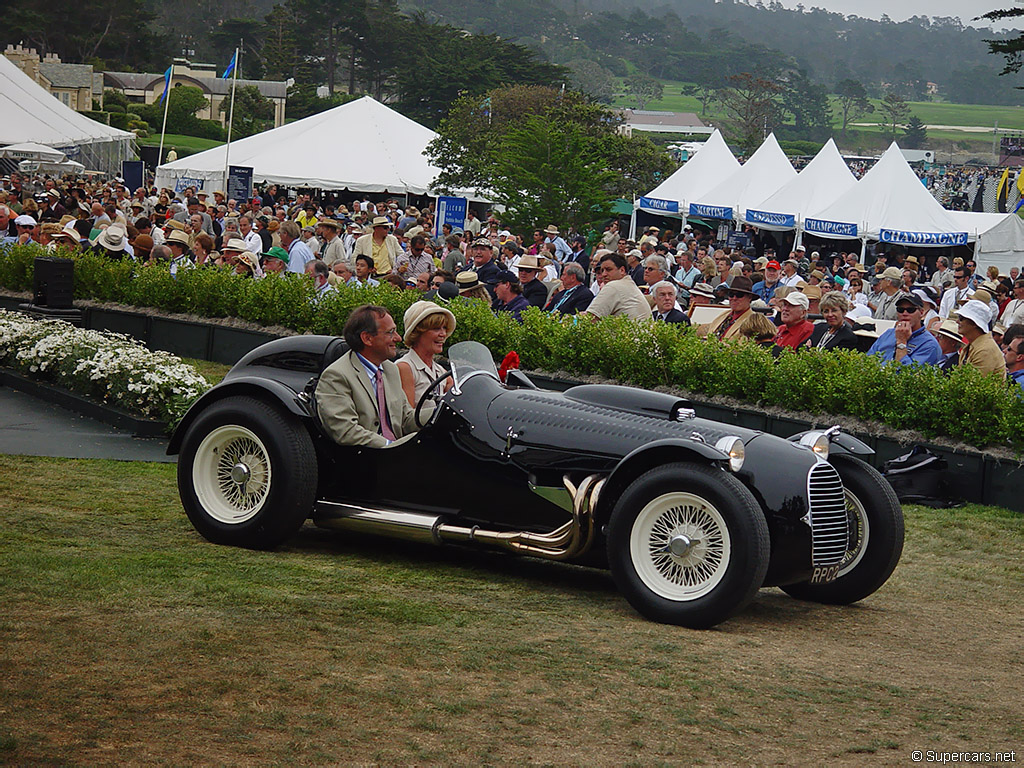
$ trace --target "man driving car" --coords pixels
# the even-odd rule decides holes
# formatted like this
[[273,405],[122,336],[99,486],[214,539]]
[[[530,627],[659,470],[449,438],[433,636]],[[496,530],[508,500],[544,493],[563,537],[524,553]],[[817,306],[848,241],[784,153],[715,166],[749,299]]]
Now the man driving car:
[[[418,431],[412,408],[402,388],[400,371],[393,361],[396,352],[397,326],[386,309],[380,306],[364,305],[352,311],[342,332],[350,350],[324,371],[315,390],[317,407],[321,422],[333,440],[341,444],[384,448],[402,437]],[[430,411],[425,406],[424,413],[429,415]]]

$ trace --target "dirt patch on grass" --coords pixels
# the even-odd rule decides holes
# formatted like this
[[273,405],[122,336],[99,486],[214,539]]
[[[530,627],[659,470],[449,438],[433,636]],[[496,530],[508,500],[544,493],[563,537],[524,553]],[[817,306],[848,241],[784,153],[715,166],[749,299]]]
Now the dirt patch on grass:
[[763,590],[743,613],[713,631],[699,632],[645,622],[629,608],[605,572],[472,550],[440,549],[332,534],[307,526],[284,549],[270,554],[212,546],[193,533],[178,505],[172,467],[0,457],[0,601],[0,761],[15,764],[536,764],[909,764],[912,749],[996,751],[1024,747],[1022,680],[1022,519],[975,507],[946,512],[909,507],[906,554],[893,578],[880,592],[856,606],[834,607],[797,602],[775,589]]

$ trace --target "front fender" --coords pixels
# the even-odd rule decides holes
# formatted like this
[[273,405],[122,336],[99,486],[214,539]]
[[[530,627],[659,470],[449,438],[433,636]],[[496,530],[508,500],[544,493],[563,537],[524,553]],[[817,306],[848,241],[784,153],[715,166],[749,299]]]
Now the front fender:
[[[868,445],[859,439],[844,432],[839,431],[830,435],[830,453],[858,456],[869,456],[875,453]],[[804,431],[786,438],[791,442],[798,443],[803,436],[812,432],[821,432],[825,430],[814,429]]]
[[175,455],[179,453],[181,444],[188,429],[202,411],[211,404],[232,396],[251,396],[275,404],[279,404],[295,415],[307,418],[311,417],[309,411],[294,390],[272,379],[253,376],[240,376],[223,382],[207,392],[192,405],[178,424],[170,440],[167,450],[167,455]]
[[675,461],[697,461],[701,463],[728,462],[728,455],[715,447],[701,442],[676,439],[664,439],[649,443],[634,450],[621,459],[606,479],[600,493],[595,514],[595,521],[599,527],[607,523],[616,502],[621,494],[635,478],[644,472],[659,465]]

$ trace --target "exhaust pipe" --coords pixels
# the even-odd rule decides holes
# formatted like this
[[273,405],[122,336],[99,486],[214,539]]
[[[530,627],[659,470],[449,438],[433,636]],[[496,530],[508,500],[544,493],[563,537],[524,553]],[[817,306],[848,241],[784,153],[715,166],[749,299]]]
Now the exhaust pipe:
[[593,514],[604,479],[591,474],[577,488],[566,475],[562,481],[573,500],[572,519],[547,534],[522,531],[494,531],[475,526],[470,527],[447,524],[441,516],[326,501],[316,502],[317,524],[329,528],[386,536],[399,539],[439,545],[445,542],[474,542],[553,560],[564,560],[583,555],[593,543]]

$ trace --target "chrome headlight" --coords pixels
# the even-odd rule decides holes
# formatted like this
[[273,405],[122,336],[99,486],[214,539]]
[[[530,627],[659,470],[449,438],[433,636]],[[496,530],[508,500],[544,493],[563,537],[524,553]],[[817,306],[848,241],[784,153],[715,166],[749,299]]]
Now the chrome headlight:
[[735,436],[728,436],[722,438],[716,442],[715,447],[729,456],[729,469],[734,472],[738,472],[741,468],[744,462],[745,456],[745,447],[741,439]]
[[830,444],[830,439],[828,435],[823,432],[816,431],[805,434],[800,440],[798,444],[811,450],[817,456],[823,460],[827,460],[829,456]]

